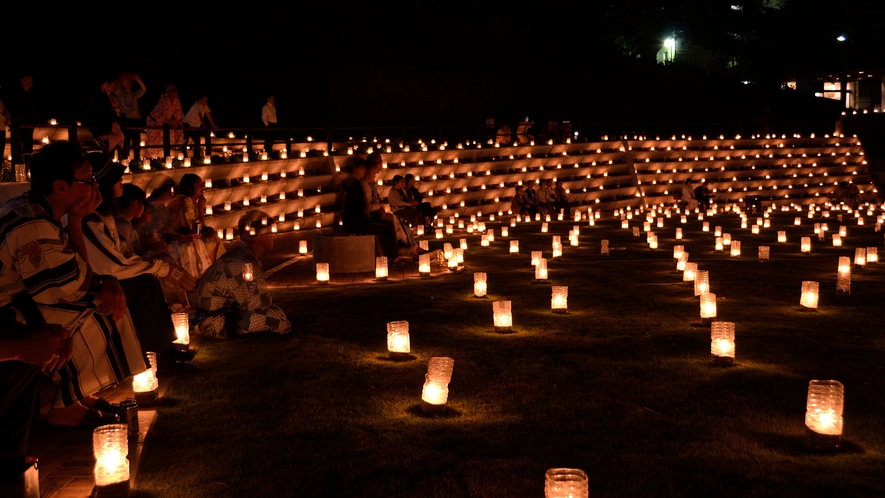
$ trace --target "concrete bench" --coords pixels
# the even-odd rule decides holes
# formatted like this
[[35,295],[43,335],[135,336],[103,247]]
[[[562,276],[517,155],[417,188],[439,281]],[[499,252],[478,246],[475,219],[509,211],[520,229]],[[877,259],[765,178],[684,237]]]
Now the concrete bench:
[[375,235],[356,235],[336,234],[328,235],[316,234],[314,238],[314,244],[313,253],[315,262],[324,263],[329,263],[330,273],[350,273],[371,272],[375,270]]

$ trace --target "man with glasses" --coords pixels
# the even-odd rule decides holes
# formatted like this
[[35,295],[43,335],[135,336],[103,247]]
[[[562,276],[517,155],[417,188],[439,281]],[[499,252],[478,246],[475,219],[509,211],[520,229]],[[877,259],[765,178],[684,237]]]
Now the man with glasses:
[[204,318],[197,328],[198,332],[209,337],[220,338],[258,332],[271,332],[281,334],[291,331],[291,324],[283,310],[272,304],[260,260],[262,255],[273,250],[274,238],[272,231],[273,219],[261,211],[253,210],[241,217],[238,226],[242,243],[230,249],[216,261],[199,280],[197,287],[197,305],[200,311],[199,316]]

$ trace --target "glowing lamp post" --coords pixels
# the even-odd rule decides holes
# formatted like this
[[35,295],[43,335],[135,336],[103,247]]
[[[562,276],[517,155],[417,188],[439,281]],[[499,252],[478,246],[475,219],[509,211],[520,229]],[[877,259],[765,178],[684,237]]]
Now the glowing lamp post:
[[541,282],[546,282],[548,277],[547,262],[546,258],[539,258],[537,263],[535,267],[535,277],[536,281]]
[[387,345],[389,357],[395,360],[403,360],[410,357],[410,348],[409,325],[408,321],[395,321],[387,323]]
[[800,300],[800,305],[809,309],[818,309],[819,293],[819,283],[814,281],[803,281],[801,289],[802,289]]
[[384,281],[388,280],[388,260],[386,256],[376,257],[376,261],[375,270],[376,280],[380,281]]
[[487,274],[483,272],[475,272],[474,275],[474,297],[479,298],[485,298],[487,294]]
[[189,346],[189,330],[188,313],[172,313],[172,321],[176,336],[175,344],[185,346]]
[[431,272],[430,259],[430,253],[425,253],[420,255],[419,256],[419,275],[423,277],[429,277]]
[[93,450],[96,462],[94,468],[95,489],[92,496],[100,497],[120,497],[129,495],[129,487],[130,471],[128,458],[128,424],[110,424],[97,427],[93,433]]
[[769,262],[770,258],[770,246],[758,246],[758,261],[764,263]]
[[837,270],[837,295],[850,295],[851,272],[850,259],[849,257],[840,257]]
[[552,468],[546,471],[545,480],[545,498],[588,498],[589,494],[588,489],[588,478],[585,472],[579,469],[563,468]]
[[708,292],[700,295],[700,315],[703,325],[710,325],[713,319],[717,317],[716,295]]
[[731,243],[730,254],[731,258],[740,258],[741,256],[741,245],[740,241],[734,239]]
[[805,443],[807,447],[820,450],[837,450],[841,444],[843,424],[844,387],[840,382],[833,380],[811,380],[809,384],[806,407],[805,423],[806,427],[805,438]]
[[316,263],[316,279],[319,284],[328,284],[330,281],[330,270],[329,263]]
[[709,274],[708,270],[698,270],[696,273],[694,283],[694,296],[698,297],[710,291]]
[[422,392],[422,401],[421,408],[425,413],[438,414],[444,413],[449,391],[448,386],[451,379],[454,359],[446,357],[435,357],[430,359],[424,385]]
[[711,357],[713,362],[730,365],[734,363],[735,355],[734,326],[734,322],[722,322],[716,321],[711,323]]
[[512,332],[512,322],[511,301],[497,301],[493,303],[493,319],[495,330],[501,333]]
[[786,231],[778,231],[777,238],[777,243],[780,244],[785,244],[787,241]]
[[811,238],[809,237],[802,237],[801,239],[800,248],[800,252],[803,253],[810,253],[811,251]]
[[156,402],[158,398],[158,382],[155,376],[153,369],[149,369],[133,377],[133,386],[134,396],[139,406],[150,406]]
[[685,267],[683,273],[683,282],[694,282],[697,274],[697,263],[686,262]]
[[552,289],[551,310],[555,313],[561,313],[563,314],[568,313],[568,286],[553,286]]

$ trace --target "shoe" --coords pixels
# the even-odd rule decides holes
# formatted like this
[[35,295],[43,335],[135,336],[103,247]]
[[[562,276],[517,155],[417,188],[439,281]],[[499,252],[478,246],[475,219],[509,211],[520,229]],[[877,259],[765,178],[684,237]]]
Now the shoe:
[[157,353],[157,359],[158,365],[174,363],[181,363],[191,361],[195,356],[194,352],[190,350],[182,350],[175,348],[170,348],[165,350],[164,350]]

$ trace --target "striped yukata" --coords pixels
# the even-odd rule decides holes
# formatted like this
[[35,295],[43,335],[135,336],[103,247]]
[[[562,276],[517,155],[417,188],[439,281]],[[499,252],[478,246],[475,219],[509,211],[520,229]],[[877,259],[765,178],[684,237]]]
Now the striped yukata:
[[32,190],[10,200],[0,208],[0,305],[14,308],[18,322],[36,325],[40,322],[59,324],[72,333],[74,346],[72,357],[53,375],[60,388],[60,394],[53,403],[54,407],[67,406],[106,387],[120,382],[147,368],[128,310],[122,319],[115,323],[111,317],[98,314],[92,295],[86,293],[92,277],[90,267],[68,246],[64,229],[52,215],[52,208],[45,197]]

